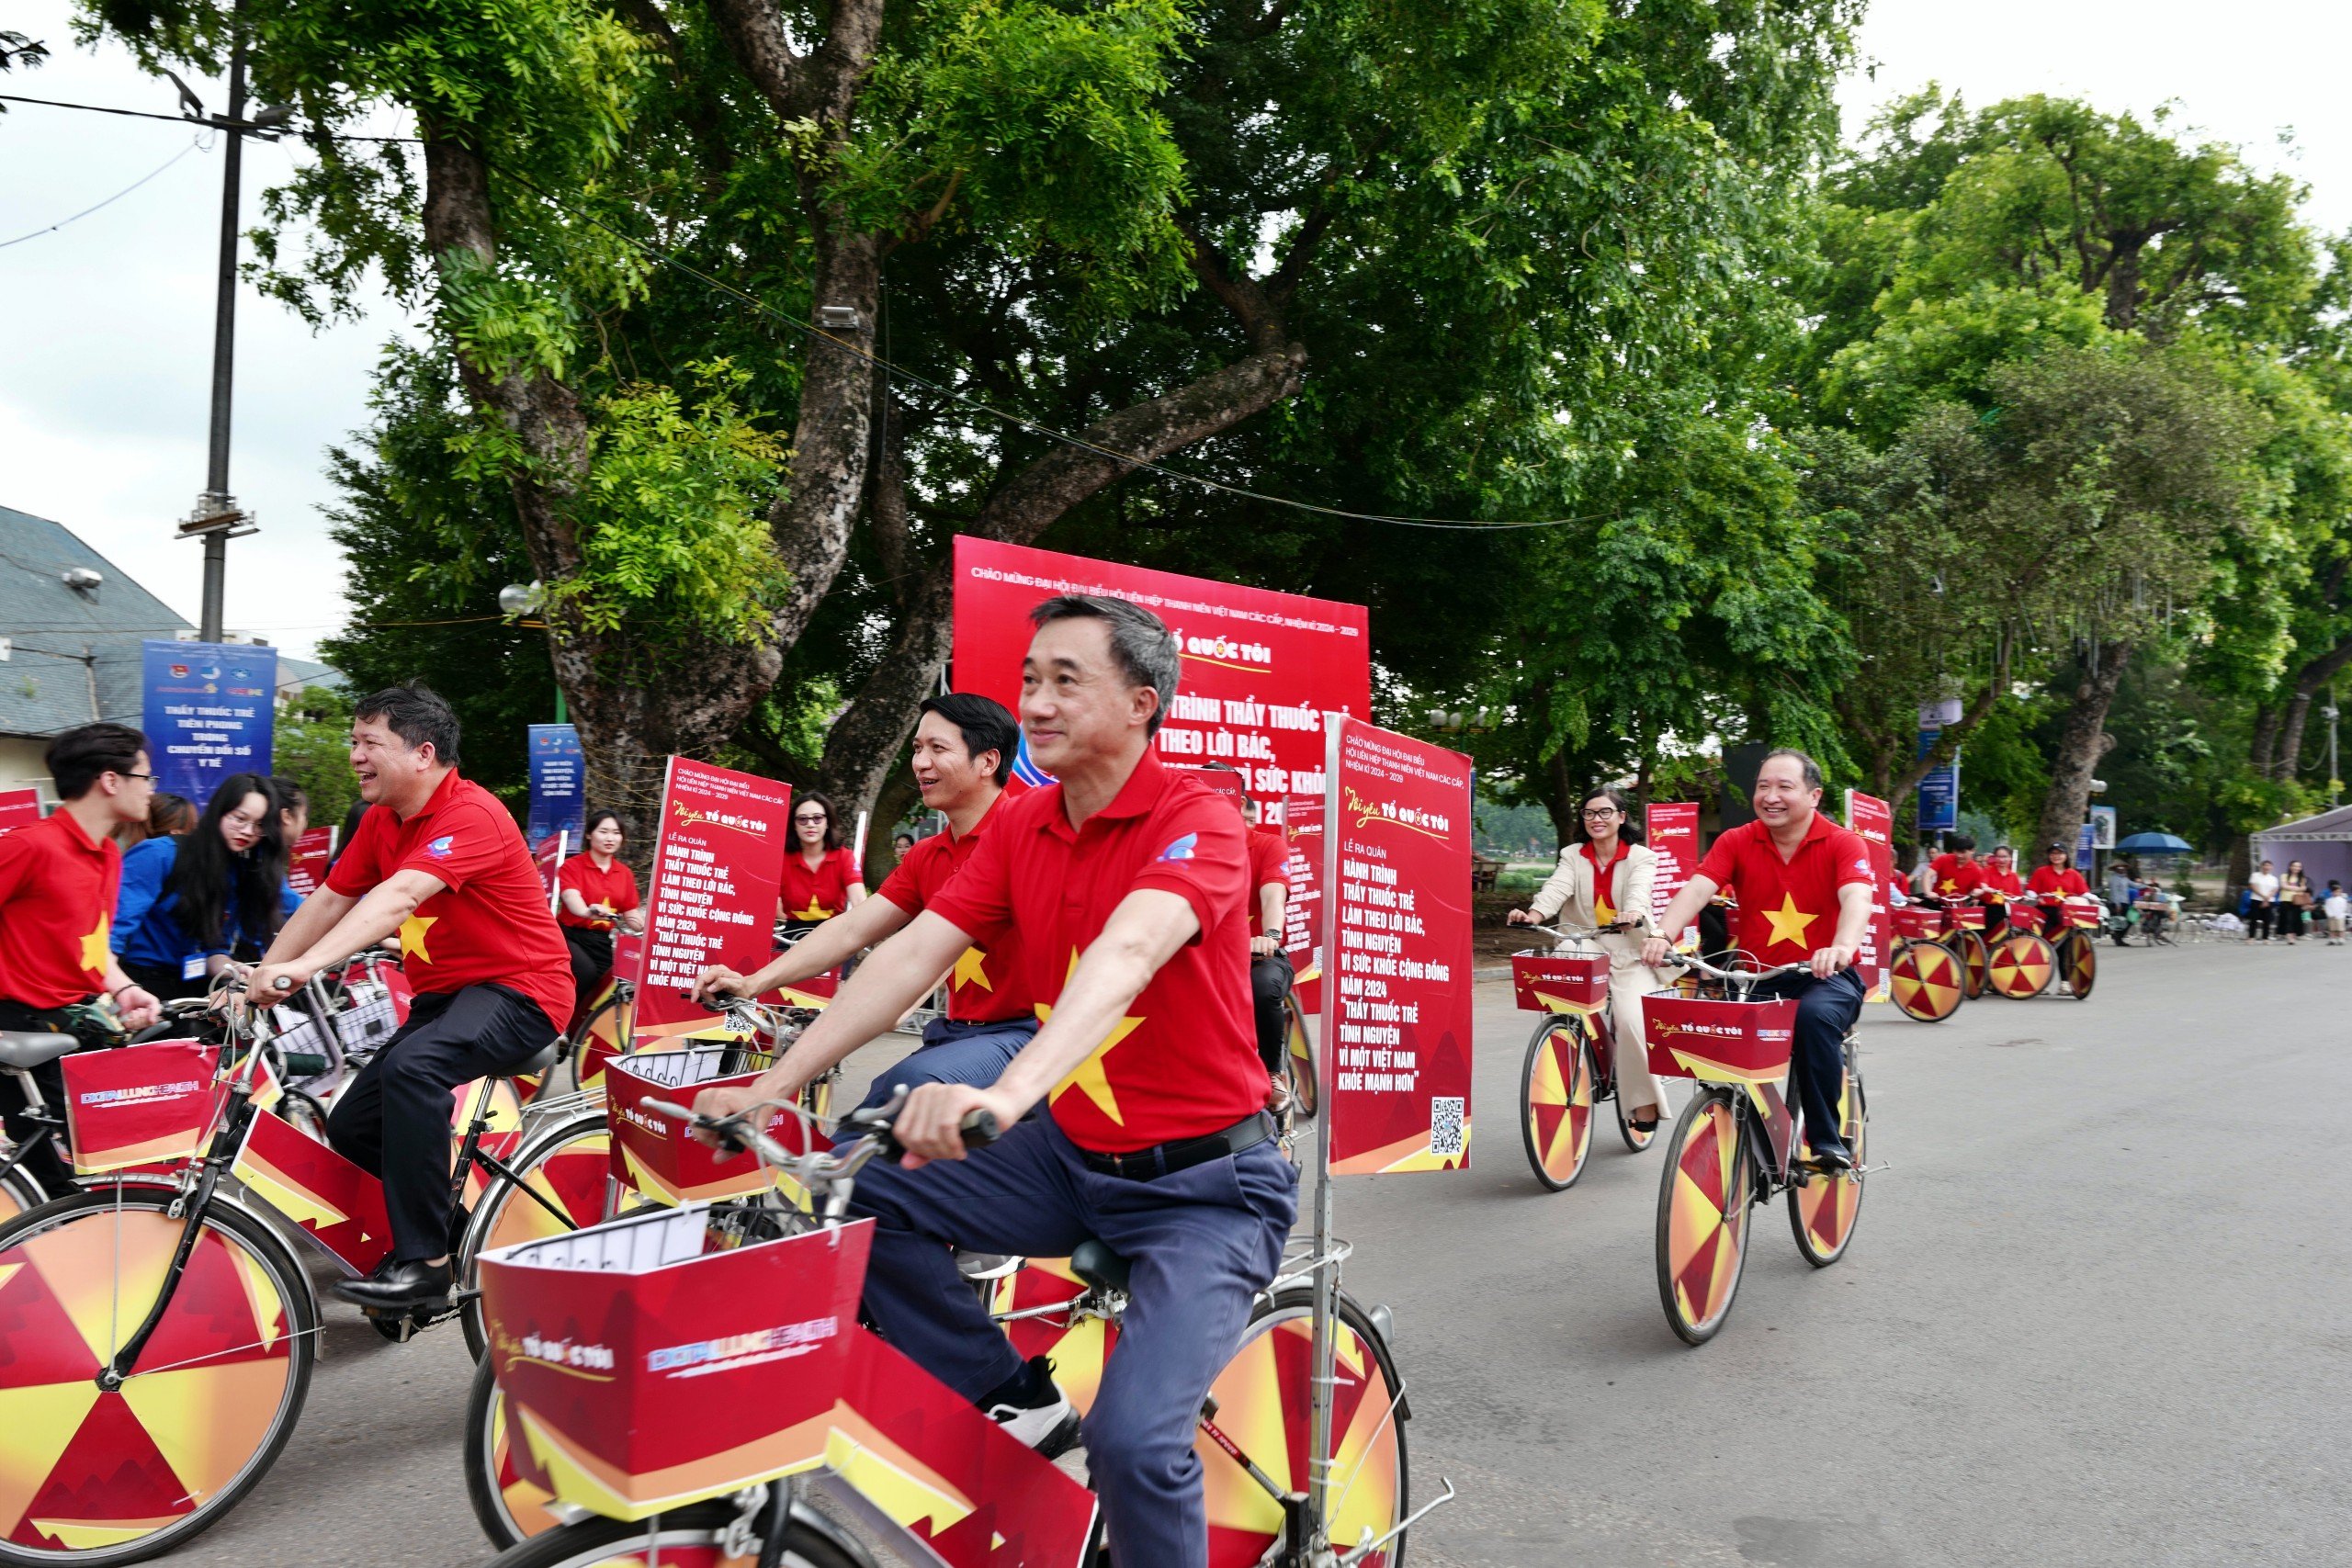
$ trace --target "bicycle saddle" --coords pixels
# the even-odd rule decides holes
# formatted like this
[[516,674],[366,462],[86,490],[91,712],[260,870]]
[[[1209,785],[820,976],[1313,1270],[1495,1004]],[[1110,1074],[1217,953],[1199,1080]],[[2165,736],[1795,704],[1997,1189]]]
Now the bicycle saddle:
[[1069,1259],[1072,1271],[1088,1283],[1100,1287],[1124,1291],[1128,1287],[1131,1262],[1098,1239],[1089,1237],[1074,1248]]
[[62,1033],[0,1032],[0,1068],[26,1070],[58,1058],[79,1048],[80,1041],[74,1036]]
[[560,1037],[550,1042],[525,1062],[508,1070],[505,1076],[512,1077],[537,1076],[546,1073],[558,1060],[565,1042]]

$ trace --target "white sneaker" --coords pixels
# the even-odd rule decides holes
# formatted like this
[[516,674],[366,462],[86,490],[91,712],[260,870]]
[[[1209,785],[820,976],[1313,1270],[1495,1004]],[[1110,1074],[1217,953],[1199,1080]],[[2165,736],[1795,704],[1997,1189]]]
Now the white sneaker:
[[[1080,1426],[1080,1416],[1062,1390],[1050,1379],[1049,1365],[1037,1369],[1046,1382],[1048,1401],[1030,1407],[1006,1402],[985,1407],[983,1412],[1010,1435],[1051,1461],[1077,1445]],[[1046,1360],[1043,1357],[1033,1359],[1032,1365]]]

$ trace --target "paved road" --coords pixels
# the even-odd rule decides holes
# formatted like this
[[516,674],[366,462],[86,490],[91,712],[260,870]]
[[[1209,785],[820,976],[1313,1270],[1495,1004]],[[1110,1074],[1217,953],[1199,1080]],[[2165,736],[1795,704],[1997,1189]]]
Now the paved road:
[[[2352,949],[2106,951],[2102,987],[2092,1003],[1981,1001],[1932,1028],[1871,1008],[1863,1035],[1877,1176],[1848,1259],[1820,1273],[1801,1263],[1777,1214],[1763,1222],[1731,1325],[1706,1348],[1686,1349],[1667,1330],[1656,1299],[1652,1241],[1659,1157],[1602,1145],[1577,1189],[1546,1195],[1527,1176],[1513,1122],[1522,1024],[1502,985],[1481,985],[1476,1169],[1466,1175],[1351,1179],[1340,1190],[1340,1229],[1359,1244],[1349,1289],[1392,1304],[1417,1418],[1409,1430],[1416,1483],[1449,1474],[1464,1496],[1415,1534],[1413,1561],[1443,1568],[1764,1564],[1781,1568],[1928,1568],[1933,1565],[2343,1564],[2352,1538],[2352,1244],[2335,1209],[2351,1172],[2341,1126],[2352,1100]],[[454,1566],[483,1561],[456,1467],[467,1359],[452,1331],[390,1348],[340,1308],[295,1447],[244,1506],[175,1562],[263,1568],[328,1562]]]

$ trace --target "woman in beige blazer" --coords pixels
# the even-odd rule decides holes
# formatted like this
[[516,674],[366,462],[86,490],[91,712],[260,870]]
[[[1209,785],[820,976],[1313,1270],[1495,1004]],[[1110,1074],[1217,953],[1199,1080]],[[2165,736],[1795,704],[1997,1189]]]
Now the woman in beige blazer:
[[1611,960],[1611,1016],[1617,1094],[1628,1122],[1638,1131],[1651,1131],[1668,1111],[1658,1081],[1648,1069],[1641,997],[1668,984],[1669,976],[1638,962],[1642,942],[1652,928],[1653,889],[1658,857],[1637,840],[1638,829],[1630,827],[1630,802],[1618,789],[1606,787],[1589,792],[1582,804],[1580,839],[1561,850],[1556,869],[1533,897],[1529,911],[1512,910],[1508,919],[1514,924],[1547,923],[1559,915],[1570,925],[1595,928],[1629,921],[1628,931],[1607,933],[1598,940]]

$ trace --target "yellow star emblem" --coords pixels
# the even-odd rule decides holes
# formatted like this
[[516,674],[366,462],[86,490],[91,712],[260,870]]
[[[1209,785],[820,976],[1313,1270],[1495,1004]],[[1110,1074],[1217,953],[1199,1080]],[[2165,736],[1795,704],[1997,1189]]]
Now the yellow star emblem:
[[426,945],[426,936],[431,925],[437,922],[440,917],[427,917],[413,914],[399,926],[401,952],[403,959],[413,954],[429,964],[433,962]]
[[80,961],[82,968],[103,976],[110,958],[110,917],[102,911],[92,931],[82,938]]
[[787,912],[788,918],[797,921],[816,922],[831,918],[833,911],[821,906],[813,896],[809,906],[805,909]]
[[[1091,1102],[1114,1122],[1124,1126],[1124,1120],[1107,1076],[1103,1058],[1146,1021],[1140,1017],[1125,1017],[1117,1021],[1095,1050],[1048,1094],[1050,1107],[1073,1087],[1081,1089]],[[1051,1018],[1052,1005],[1042,1002],[1033,1004],[1041,1022]],[[1078,966],[1078,955],[1073,949],[1064,984]]]
[[975,945],[967,948],[957,960],[951,976],[951,984],[958,986],[970,985],[993,992],[992,983],[987,978],[984,968],[986,953]]
[[1772,931],[1767,947],[1785,942],[1801,947],[1804,946],[1806,929],[1818,916],[1799,912],[1794,907],[1792,894],[1784,894],[1783,906],[1778,910],[1766,909],[1762,911]]

